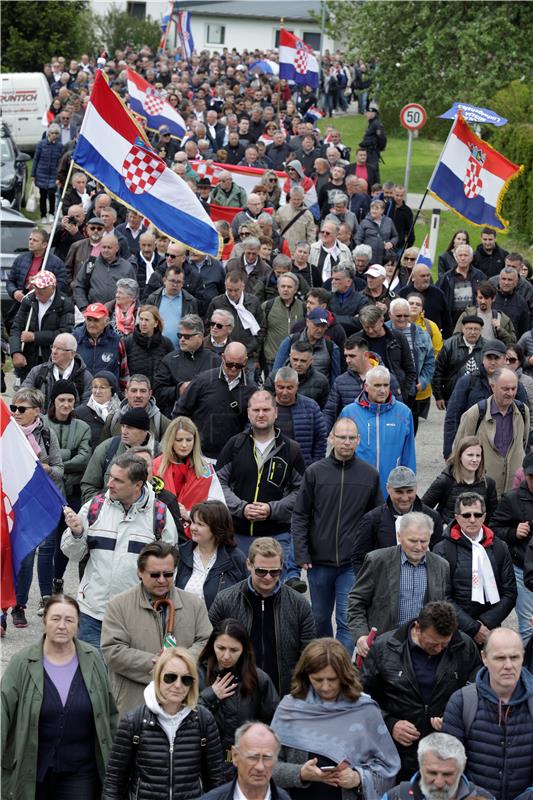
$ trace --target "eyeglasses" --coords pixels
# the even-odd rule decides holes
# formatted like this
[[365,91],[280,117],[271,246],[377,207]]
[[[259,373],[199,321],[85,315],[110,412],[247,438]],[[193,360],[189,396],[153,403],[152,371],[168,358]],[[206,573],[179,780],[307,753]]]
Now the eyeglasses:
[[178,332],[178,338],[188,340],[199,334],[197,332],[188,334],[182,332]]
[[61,347],[60,346],[52,345],[51,350],[54,351],[69,352],[73,352],[72,349]]
[[209,326],[219,329],[225,328],[226,324],[213,321],[211,321]]
[[14,413],[19,412],[17,413],[23,414],[28,410],[29,410],[34,407],[30,406],[24,406],[11,404],[10,407],[11,412]]
[[252,764],[256,764],[262,761],[266,765],[272,765],[274,762],[274,755],[269,754],[265,755],[261,754],[242,754],[242,758],[243,758],[248,762]]
[[173,577],[174,573],[173,571],[155,571],[153,572],[148,572],[149,576],[153,579],[157,579],[162,576],[167,579],[169,579]]
[[514,357],[506,357],[506,359],[505,359],[507,363],[516,363],[520,360],[518,358]]
[[394,316],[401,319],[402,318],[409,318],[410,316],[410,314],[401,314],[395,313]]
[[195,680],[194,676],[188,675],[179,675],[175,673],[167,673],[162,676],[163,683],[170,685],[178,681],[186,688],[190,688],[194,684]]
[[241,370],[245,368],[247,364],[240,363],[238,362],[228,361],[224,359],[224,365],[230,369]]
[[416,261],[416,257],[408,257],[404,256],[403,260],[405,261],[403,262],[414,262]]
[[270,569],[256,567],[252,565],[255,573],[259,577],[265,577],[270,576],[273,578],[278,578],[282,572],[282,568]]
[[485,516],[485,512],[459,512],[458,515],[466,519],[470,519],[472,518],[479,519]]
[[333,234],[334,233],[325,230],[321,230],[320,233],[320,235],[328,236],[332,236]]
[[177,254],[173,254],[167,253],[166,256],[167,259],[174,259],[182,257],[182,255]]
[[103,226],[95,225],[88,225],[88,230],[93,231],[98,231],[103,230]]

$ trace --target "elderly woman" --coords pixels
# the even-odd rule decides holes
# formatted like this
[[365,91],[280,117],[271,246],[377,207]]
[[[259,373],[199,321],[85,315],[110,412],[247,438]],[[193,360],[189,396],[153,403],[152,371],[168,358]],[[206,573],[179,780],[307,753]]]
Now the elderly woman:
[[77,602],[72,598],[59,593],[47,599],[43,615],[44,637],[14,654],[5,669],[1,684],[2,708],[2,797],[20,800],[57,800],[61,798],[77,798],[81,800],[97,800],[100,795],[112,739],[115,732],[117,714],[103,662],[97,651],[90,645],[77,639],[80,612]]
[[[63,480],[64,469],[58,441],[56,434],[45,426],[43,416],[44,396],[38,389],[19,389],[15,394],[10,409],[14,419],[24,434],[29,445],[37,456],[43,468],[62,494],[64,493]],[[33,568],[36,549],[23,559],[18,575],[16,593],[16,604],[11,613],[14,627],[23,628],[28,626],[25,612],[33,576]],[[51,596],[53,584],[53,564],[55,548],[55,529],[39,546],[37,570],[41,596],[40,609],[44,608],[45,598]],[[2,614],[1,628],[6,629],[6,615]]]
[[121,278],[116,283],[115,299],[105,304],[111,314],[111,325],[117,332],[123,336],[127,336],[133,332],[135,326],[138,303],[139,291],[138,283],[134,279],[128,278]]
[[100,444],[102,431],[108,415],[112,414],[120,408],[120,399],[118,395],[119,387],[117,377],[106,369],[95,373],[91,383],[91,394],[87,402],[76,407],[75,412],[76,418],[85,422],[89,425],[91,432],[91,449]]
[[198,704],[199,684],[196,662],[186,649],[175,647],[163,650],[154,667],[153,680],[144,691],[144,704],[127,713],[121,720],[110,756],[101,800],[122,800],[127,797],[133,797],[137,800],[152,800],[156,797],[166,797],[172,800],[187,800],[198,797],[206,791],[223,783],[223,765],[220,740],[215,720],[209,711]]
[[395,248],[398,242],[398,235],[393,222],[389,217],[384,216],[385,205],[383,201],[378,199],[373,199],[370,205],[370,212],[362,221],[356,233],[355,238],[356,244],[368,244],[372,250],[372,262],[378,264],[382,264],[384,253]]
[[42,223],[51,222],[54,216],[55,210],[56,180],[58,166],[63,149],[60,138],[60,126],[53,122],[47,129],[47,135],[37,143],[33,160],[31,176],[33,182],[40,192],[40,210]]
[[153,385],[156,369],[160,361],[174,349],[172,343],[168,337],[163,336],[164,323],[158,308],[153,305],[142,305],[138,311],[138,321],[133,330],[125,339],[126,351],[129,373],[146,375]]
[[376,702],[363,693],[355,668],[346,650],[340,642],[331,638],[322,638],[313,641],[305,647],[294,670],[290,694],[283,698],[274,715],[272,726],[282,744],[278,763],[273,772],[274,779],[279,786],[289,789],[292,800],[349,800],[357,798],[376,800],[391,786],[400,767],[400,759]]

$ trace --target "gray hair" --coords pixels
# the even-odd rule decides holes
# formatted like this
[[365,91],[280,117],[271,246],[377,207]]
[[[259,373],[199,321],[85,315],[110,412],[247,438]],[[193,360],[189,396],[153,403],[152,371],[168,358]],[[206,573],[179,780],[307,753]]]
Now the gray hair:
[[192,331],[195,333],[200,333],[204,336],[204,325],[202,319],[198,315],[194,314],[187,314],[182,317],[179,324],[180,326]]
[[516,269],[510,266],[504,266],[501,270],[499,274],[505,274],[510,275],[508,274],[513,274],[517,277],[518,273]]
[[294,381],[298,384],[299,379],[298,374],[294,369],[288,366],[284,366],[277,370],[274,379],[274,383],[279,380],[279,381],[283,381],[292,382]]
[[380,319],[384,319],[384,314],[382,310],[376,306],[372,305],[368,305],[363,307],[359,313],[359,318],[362,324],[366,324],[375,325]]
[[145,383],[151,390],[151,382],[148,376],[140,373],[135,373],[137,374],[130,375],[128,379],[126,385],[127,389],[131,384],[133,382]]
[[284,254],[278,254],[273,261],[273,268],[278,267],[285,267],[290,269],[292,264],[290,257]]
[[136,280],[129,278],[122,278],[116,281],[116,289],[122,289],[133,298],[137,298],[139,293],[139,286]]
[[405,307],[409,308],[409,304],[406,298],[395,298],[390,304],[389,310],[394,312],[396,309],[405,308]]
[[441,760],[451,759],[455,760],[463,773],[466,763],[466,755],[465,748],[461,741],[454,736],[444,733],[438,732],[434,732],[420,740],[417,751],[418,764],[422,766],[424,756],[429,752],[433,753]]
[[267,223],[271,225],[273,225],[273,220],[272,216],[268,213],[266,212],[262,212],[258,217],[256,221],[257,221],[258,224],[263,223]]
[[252,728],[256,726],[261,728],[272,735],[273,739],[275,740],[276,750],[276,758],[281,747],[281,743],[277,734],[270,726],[262,722],[248,721],[235,730],[234,739],[234,747],[238,750],[241,738]]
[[77,352],[77,347],[78,343],[76,339],[72,334],[67,332],[57,334],[54,340],[54,344],[57,340],[61,340],[64,344],[68,346],[68,349],[74,352]]
[[486,512],[486,504],[483,496],[476,492],[471,491],[469,492],[463,492],[459,495],[456,498],[454,506],[454,514],[460,514],[461,506],[470,507],[478,503],[479,503],[482,512]]
[[347,206],[348,202],[348,198],[345,194],[341,192],[338,192],[334,194],[333,199],[333,204],[336,205],[340,205]]
[[400,517],[399,530],[400,534],[412,527],[419,529],[426,530],[431,535],[433,534],[434,526],[434,520],[429,516],[421,512],[410,512]]
[[245,238],[245,246],[248,248],[259,250],[261,245],[261,244],[258,238],[254,236],[250,236]]
[[85,173],[78,171],[76,172],[74,172],[72,176],[71,181],[74,181],[74,179],[82,178],[86,179],[86,177]]
[[366,257],[370,263],[372,256],[372,248],[368,245],[362,244],[358,244],[354,249],[352,253],[353,257]]
[[365,383],[373,383],[373,379],[388,379],[390,383],[391,374],[388,368],[382,365],[377,366],[372,368],[366,373],[365,378]]
[[464,248],[468,249],[470,256],[472,257],[474,253],[473,249],[470,245],[465,243],[461,243],[456,246],[453,252],[456,253],[459,248]]
[[344,264],[338,264],[340,265],[333,266],[331,271],[332,275],[335,274],[342,274],[346,277],[348,277],[353,280],[354,276],[354,271],[350,265]]
[[304,197],[305,193],[304,189],[300,186],[296,185],[291,188],[290,192],[290,196],[299,196]]
[[26,401],[33,408],[38,408],[42,410],[44,406],[45,400],[44,394],[39,389],[31,388],[21,388],[14,393],[13,398],[14,402]]
[[298,289],[299,285],[299,280],[297,276],[293,273],[292,272],[289,272],[285,273],[279,277],[278,281],[282,279],[288,279],[292,280],[295,288]]
[[212,313],[211,320],[215,314],[221,315],[225,319],[225,323],[230,329],[231,332],[235,325],[235,320],[231,312],[223,309],[217,309],[215,308]]
[[56,123],[52,123],[48,126],[47,131],[47,135],[48,133],[52,133],[54,132],[59,134],[60,132],[60,126]]

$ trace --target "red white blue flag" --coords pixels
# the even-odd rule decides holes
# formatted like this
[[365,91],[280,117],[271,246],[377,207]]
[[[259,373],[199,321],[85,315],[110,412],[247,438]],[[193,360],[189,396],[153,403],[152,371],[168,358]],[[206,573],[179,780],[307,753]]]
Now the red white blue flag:
[[302,39],[281,28],[280,35],[279,60],[279,77],[298,84],[318,88],[319,82],[319,68],[317,59],[312,49]]
[[172,136],[181,139],[185,132],[186,126],[182,117],[160,94],[153,86],[133,70],[127,69],[127,81],[130,107],[133,112],[144,119],[148,130],[157,131],[161,125],[167,125]]
[[415,264],[415,266],[421,264],[426,266],[431,269],[432,265],[431,253],[429,246],[429,235],[426,235],[420,248]]
[[15,594],[17,577],[23,559],[37,547],[58,525],[65,500],[46,473],[19,426],[11,416],[6,404],[0,399],[0,446],[2,454],[1,473],[0,558],[0,608],[6,609],[16,604]]
[[191,14],[187,11],[179,11],[177,17],[178,35],[180,40],[181,48],[183,52],[183,55],[189,62],[194,51],[195,47],[192,31],[191,22]]
[[72,161],[100,183],[121,202],[141,214],[163,233],[197,251],[216,256],[221,248],[218,232],[199,200],[183,180],[166,166],[165,162],[154,152],[144,133],[136,124],[120,100],[109,87],[101,71],[96,76]]
[[509,223],[501,217],[500,213],[505,193],[511,180],[517,177],[524,168],[510,161],[475,134],[464,120],[463,115],[459,114],[453,125],[428,187],[428,191],[466,221],[481,227],[488,226],[500,231],[506,231]]

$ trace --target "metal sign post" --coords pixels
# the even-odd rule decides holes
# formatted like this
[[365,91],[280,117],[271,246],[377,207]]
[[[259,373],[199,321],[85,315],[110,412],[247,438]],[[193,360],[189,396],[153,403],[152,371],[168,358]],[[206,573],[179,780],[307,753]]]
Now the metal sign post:
[[404,182],[405,192],[407,196],[412,154],[414,131],[421,129],[426,124],[427,116],[425,109],[420,104],[414,103],[410,103],[403,107],[400,113],[400,121],[403,127],[408,130],[408,143]]

